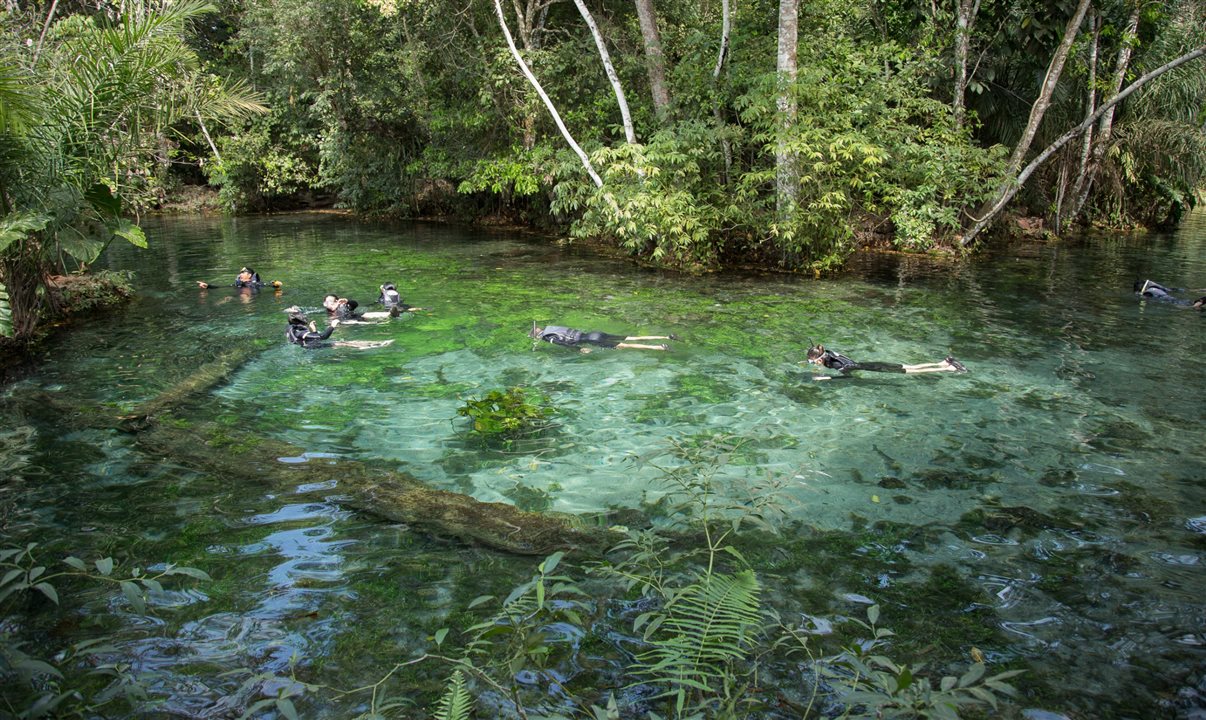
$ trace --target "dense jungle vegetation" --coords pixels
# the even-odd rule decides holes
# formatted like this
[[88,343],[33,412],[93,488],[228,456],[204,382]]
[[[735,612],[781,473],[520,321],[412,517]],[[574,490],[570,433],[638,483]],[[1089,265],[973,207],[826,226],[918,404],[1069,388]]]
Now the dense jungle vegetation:
[[917,251],[970,245],[1004,212],[1043,217],[1056,234],[1075,224],[1167,226],[1192,206],[1206,166],[1205,64],[1206,10],[1200,2],[961,0],[950,2],[675,2],[598,3],[521,0],[457,4],[420,0],[225,0],[215,6],[194,2],[11,2],[3,15],[4,60],[0,65],[0,316],[0,333],[23,335],[53,300],[46,278],[90,263],[113,237],[144,242],[132,218],[193,185],[210,183],[231,212],[269,211],[322,204],[380,216],[434,215],[529,224],[576,237],[602,239],[656,264],[694,270],[737,264],[818,271],[836,267],[861,244]]

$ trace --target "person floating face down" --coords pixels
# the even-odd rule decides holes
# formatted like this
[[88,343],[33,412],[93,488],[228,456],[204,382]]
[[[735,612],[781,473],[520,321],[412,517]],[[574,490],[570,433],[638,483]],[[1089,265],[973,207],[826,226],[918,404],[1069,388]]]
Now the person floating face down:
[[939,362],[913,365],[879,362],[857,362],[839,353],[827,349],[822,345],[818,344],[810,347],[806,355],[808,364],[816,364],[839,371],[839,375],[820,375],[813,378],[818,381],[852,377],[851,373],[860,370],[872,372],[901,373],[966,372],[966,368],[957,360],[950,356]]
[[678,338],[672,334],[665,336],[625,336],[609,334],[597,331],[584,331],[562,326],[551,325],[539,328],[534,321],[529,336],[535,340],[548,342],[567,347],[578,347],[581,352],[590,352],[590,348],[579,347],[584,344],[607,348],[626,349],[640,349],[664,351],[669,349],[668,344],[648,344],[640,341],[657,340],[674,340]]
[[[270,285],[275,288],[279,289],[283,284],[279,281],[274,281],[270,283],[263,282],[257,272],[248,267],[244,266],[240,270],[231,286],[237,288],[245,288],[258,289]],[[196,281],[200,288],[205,289],[217,287],[216,284],[203,281]]]
[[1136,280],[1134,284],[1134,292],[1141,297],[1169,303],[1181,307],[1203,310],[1206,306],[1206,296],[1203,296],[1192,302],[1172,295],[1173,290],[1151,280],[1140,281]]
[[376,341],[339,341],[327,342],[334,330],[341,322],[337,319],[333,319],[324,331],[318,331],[315,323],[308,318],[296,305],[284,311],[288,313],[288,325],[286,331],[286,339],[291,343],[299,345],[304,348],[309,349],[328,347],[351,347],[359,349],[363,349],[387,346],[391,344],[394,340]]
[[389,312],[391,316],[396,317],[403,312],[414,312],[423,310],[423,308],[411,306],[405,303],[402,298],[396,287],[393,283],[385,283],[380,286],[380,293],[377,302],[385,307]]

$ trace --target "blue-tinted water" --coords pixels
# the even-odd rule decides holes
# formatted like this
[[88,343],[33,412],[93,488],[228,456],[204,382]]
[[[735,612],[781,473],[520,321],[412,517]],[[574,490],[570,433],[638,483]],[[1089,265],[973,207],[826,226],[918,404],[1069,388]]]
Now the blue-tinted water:
[[[158,598],[158,619],[131,615],[108,588],[82,590],[84,604],[116,611],[105,623],[143,667],[170,671],[159,690],[175,713],[203,716],[248,703],[214,675],[223,666],[283,670],[294,652],[322,665],[343,688],[360,685],[427,645],[425,624],[454,610],[453,589],[511,561],[479,550],[449,548],[403,526],[383,524],[338,506],[339,478],[319,487],[246,486],[142,453],[126,434],[78,427],[21,400],[42,393],[120,413],[152,398],[223,349],[261,337],[274,341],[194,411],[306,449],[281,464],[351,458],[403,470],[434,486],[495,502],[584,514],[654,501],[662,491],[656,466],[633,459],[666,449],[670,441],[724,433],[745,439],[749,448],[726,471],[740,495],[769,475],[780,481],[790,517],[822,530],[885,521],[931,528],[941,539],[910,559],[921,565],[949,562],[986,592],[1009,642],[983,650],[999,662],[1022,657],[1069,689],[1066,711],[1092,716],[1131,696],[1172,717],[1203,704],[1189,696],[1158,704],[1203,678],[1204,572],[1203,313],[1135,299],[1130,284],[1145,277],[1206,294],[1206,216],[1198,214],[1172,236],[1102,236],[1081,242],[1020,245],[964,261],[892,256],[860,257],[843,277],[816,280],[779,276],[687,276],[657,272],[524,235],[432,225],[367,225],[334,216],[153,221],[150,250],[114,246],[99,265],[137,271],[139,295],[127,308],[62,333],[33,372],[3,392],[12,411],[0,424],[5,539],[16,544],[36,540],[84,555],[114,554],[136,563],[169,560],[203,567],[216,581]],[[387,348],[303,350],[283,342],[286,306],[316,306],[329,291],[370,303],[387,280],[424,312],[378,324],[339,327],[333,339],[394,340]],[[469,441],[457,410],[469,398],[517,384],[542,392],[559,410],[556,433],[495,451]],[[920,363],[955,355],[970,372],[927,375],[864,374],[853,381],[815,382],[802,354],[812,340],[859,359]],[[582,354],[527,339],[532,321],[626,334],[677,334],[669,352],[605,350]],[[1058,525],[959,522],[967,513],[988,507],[1071,519]],[[198,290],[194,280],[225,282],[248,263],[282,291]],[[1074,600],[1043,582],[1071,567],[1084,581]]]

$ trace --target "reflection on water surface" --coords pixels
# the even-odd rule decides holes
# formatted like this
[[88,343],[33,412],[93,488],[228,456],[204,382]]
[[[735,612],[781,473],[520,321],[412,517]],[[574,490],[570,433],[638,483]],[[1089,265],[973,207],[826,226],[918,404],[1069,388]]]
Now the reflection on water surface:
[[[995,251],[965,262],[885,256],[858,258],[847,276],[816,281],[776,276],[676,276],[515,235],[426,225],[376,226],[325,216],[157,221],[149,226],[150,250],[113,246],[101,264],[137,272],[139,295],[127,310],[87,322],[56,339],[38,369],[3,393],[10,411],[0,425],[5,538],[87,555],[112,554],[136,563],[167,559],[204,568],[214,583],[156,599],[157,625],[129,615],[115,629],[139,664],[172,672],[159,689],[180,716],[206,715],[236,702],[216,673],[235,665],[285,673],[293,653],[319,664],[337,687],[357,687],[426,647],[433,628],[477,593],[484,568],[504,595],[532,563],[447,545],[338,507],[339,479],[307,487],[247,486],[143,455],[123,433],[80,429],[36,400],[43,394],[120,413],[154,397],[221,350],[261,337],[273,342],[194,410],[198,417],[294,444],[305,454],[278,458],[281,465],[351,459],[403,470],[434,486],[523,507],[589,514],[656,501],[660,471],[635,459],[680,442],[726,433],[748,441],[725,470],[740,489],[770,475],[783,479],[791,520],[820,533],[891,527],[891,547],[859,545],[855,559],[871,578],[865,588],[833,588],[833,607],[860,614],[848,596],[895,588],[912,577],[874,559],[897,558],[915,567],[949,566],[978,588],[1000,631],[998,646],[979,648],[997,663],[1023,659],[1050,692],[1033,700],[1048,709],[1106,718],[1147,708],[1176,717],[1204,704],[1190,688],[1203,677],[1204,447],[1202,440],[1203,315],[1137,299],[1129,291],[1136,277],[1178,286],[1206,284],[1206,218],[1198,214],[1175,238],[1108,237]],[[396,340],[388,349],[305,351],[283,342],[286,306],[317,307],[327,291],[370,303],[387,280],[427,311],[388,322],[338,328],[342,339]],[[467,440],[458,410],[466,399],[515,384],[537,388],[559,409],[556,432],[497,451]],[[858,359],[918,363],[955,355],[971,372],[917,376],[865,374],[855,380],[817,384],[801,360],[811,340]],[[679,335],[670,352],[599,351],[586,355],[547,345],[535,349],[525,333],[533,321],[621,333]],[[197,290],[194,280],[221,281],[248,263],[283,291]],[[778,607],[811,612],[789,583],[779,588]],[[102,588],[84,599],[95,607],[121,606]]]

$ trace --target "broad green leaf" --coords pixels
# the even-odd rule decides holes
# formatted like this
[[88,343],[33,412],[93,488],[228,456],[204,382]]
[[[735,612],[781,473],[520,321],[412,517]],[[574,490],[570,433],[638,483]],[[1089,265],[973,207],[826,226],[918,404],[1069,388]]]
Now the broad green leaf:
[[69,556],[62,561],[71,567],[81,571],[87,571],[86,564],[80,559],[73,556]]
[[146,610],[145,602],[137,585],[130,581],[121,581],[120,584],[123,594],[133,607],[136,612],[145,614]]
[[56,591],[54,587],[48,583],[43,582],[34,585],[33,588],[39,591],[57,605],[60,602]]
[[120,237],[137,247],[145,249],[149,246],[145,233],[141,227],[125,219],[121,219],[113,232],[115,236]]
[[95,566],[98,572],[99,572],[104,576],[109,576],[112,572],[114,565],[112,558],[104,558],[95,561]]

